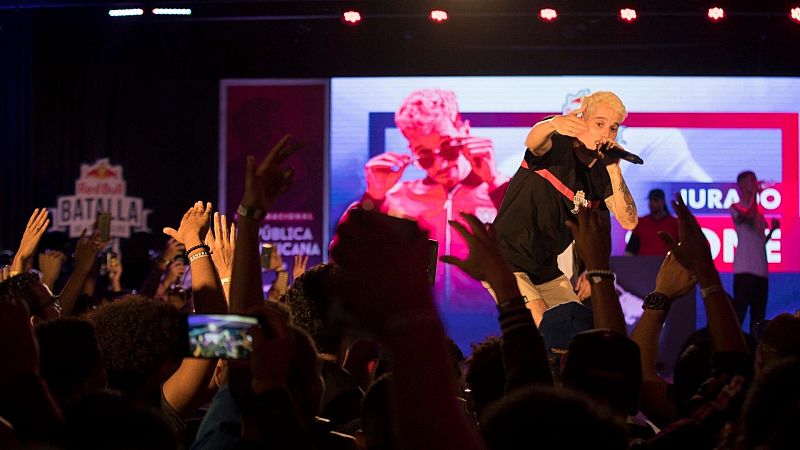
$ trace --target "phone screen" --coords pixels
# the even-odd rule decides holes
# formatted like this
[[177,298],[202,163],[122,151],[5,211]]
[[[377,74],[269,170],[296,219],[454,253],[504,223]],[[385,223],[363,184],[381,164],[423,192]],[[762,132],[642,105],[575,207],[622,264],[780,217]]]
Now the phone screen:
[[192,314],[187,316],[188,332],[189,356],[199,358],[245,359],[252,350],[253,337],[248,333],[249,328],[259,323],[255,317],[229,314]]
[[264,270],[269,270],[271,265],[271,256],[274,249],[273,245],[269,243],[263,243],[261,251],[261,265]]
[[111,213],[98,213],[96,221],[98,230],[100,234],[100,238],[104,243],[110,239],[110,231]]

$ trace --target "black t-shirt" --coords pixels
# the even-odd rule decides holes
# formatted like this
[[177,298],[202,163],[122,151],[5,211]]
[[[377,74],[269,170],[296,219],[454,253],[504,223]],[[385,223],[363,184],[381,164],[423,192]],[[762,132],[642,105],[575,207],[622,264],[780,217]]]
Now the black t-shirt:
[[569,230],[563,223],[567,220],[571,220],[574,216],[570,211],[574,206],[572,201],[559,191],[547,180],[534,171],[546,168],[560,181],[574,192],[583,190],[587,200],[599,200],[599,208],[608,211],[603,200],[612,195],[611,181],[604,163],[597,161],[591,168],[579,161],[575,152],[577,140],[555,133],[551,136],[552,148],[540,158],[526,149],[524,159],[528,167],[520,167],[511,180],[494,224],[502,253],[515,271],[527,272],[534,284],[541,284],[557,278],[561,273],[557,266],[557,256],[567,248],[573,239]]

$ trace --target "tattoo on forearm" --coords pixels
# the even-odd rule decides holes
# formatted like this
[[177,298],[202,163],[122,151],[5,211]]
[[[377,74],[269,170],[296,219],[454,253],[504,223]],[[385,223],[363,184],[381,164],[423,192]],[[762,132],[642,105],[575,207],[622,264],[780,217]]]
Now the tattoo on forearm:
[[631,222],[635,222],[637,220],[638,214],[634,199],[633,198],[624,180],[621,177],[620,182],[619,189],[623,194],[624,199],[625,203],[625,211],[627,219]]

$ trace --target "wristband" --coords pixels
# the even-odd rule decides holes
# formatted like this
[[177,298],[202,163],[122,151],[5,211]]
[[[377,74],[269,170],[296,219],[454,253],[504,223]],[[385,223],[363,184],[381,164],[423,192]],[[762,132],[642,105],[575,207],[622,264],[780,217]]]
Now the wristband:
[[594,285],[604,280],[608,280],[615,281],[615,275],[613,271],[607,270],[586,270],[586,277],[590,284]]
[[260,221],[266,216],[264,211],[254,207],[253,208],[244,206],[245,205],[240,204],[237,209],[237,213],[241,218],[241,216],[248,217],[256,221]]
[[189,262],[190,264],[199,258],[208,257],[210,256],[210,253],[206,251],[202,251],[198,253],[191,256],[189,256]]
[[654,310],[668,311],[670,308],[672,303],[669,297],[663,293],[657,292],[652,292],[645,297],[644,301],[642,306],[643,310],[649,309]]
[[230,284],[231,280],[231,277],[224,277],[220,279],[220,281],[222,285],[226,285]]
[[701,297],[704,299],[713,294],[721,292],[724,292],[724,289],[722,285],[715,285],[704,288],[701,289]]

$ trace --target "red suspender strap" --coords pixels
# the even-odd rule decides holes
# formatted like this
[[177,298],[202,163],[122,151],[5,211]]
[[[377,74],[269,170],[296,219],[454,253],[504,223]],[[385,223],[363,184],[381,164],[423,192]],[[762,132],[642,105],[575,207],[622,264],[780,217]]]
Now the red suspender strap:
[[[572,203],[575,197],[575,193],[547,169],[539,169],[534,172],[547,180],[550,184]],[[590,202],[590,208],[594,209],[599,206],[599,202],[595,200]],[[523,168],[527,165],[525,161],[523,161]]]

